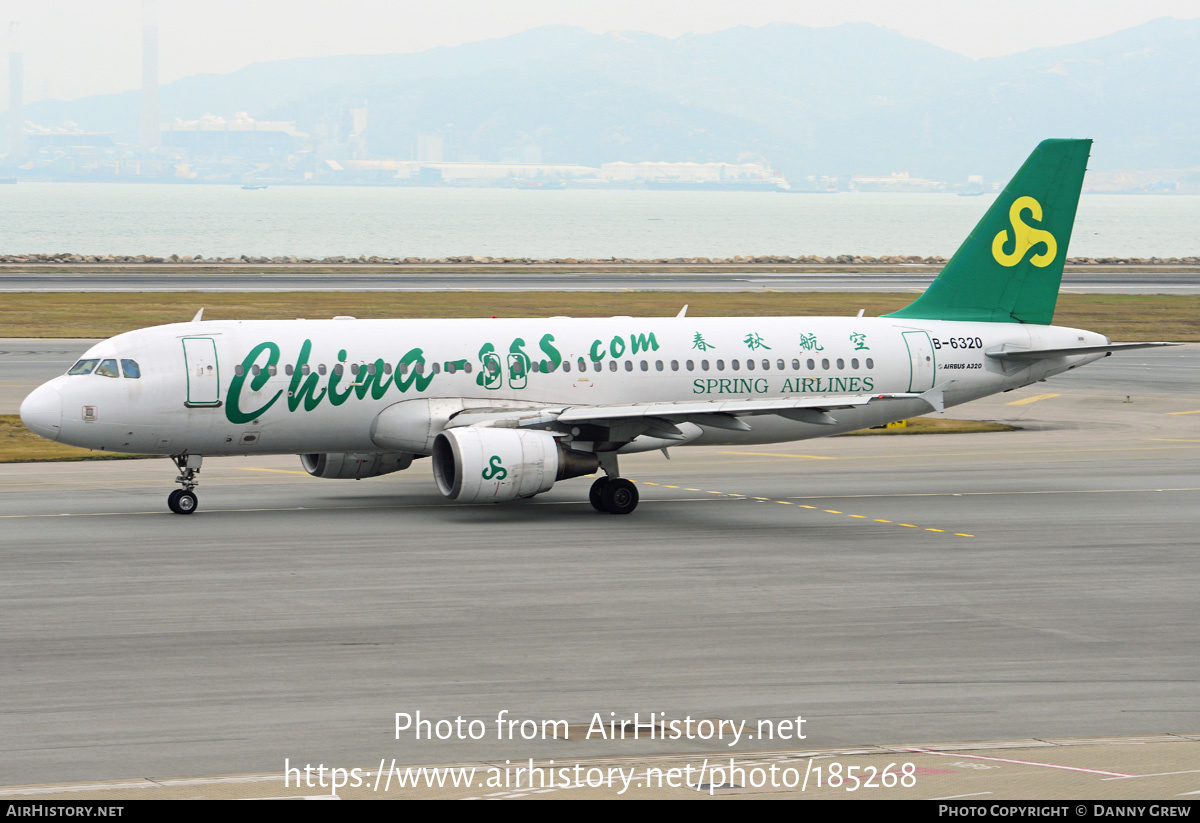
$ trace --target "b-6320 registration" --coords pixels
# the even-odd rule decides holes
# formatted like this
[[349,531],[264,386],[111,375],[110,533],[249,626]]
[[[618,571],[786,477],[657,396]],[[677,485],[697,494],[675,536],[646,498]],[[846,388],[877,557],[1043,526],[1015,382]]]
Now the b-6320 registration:
[[935,349],[939,350],[945,347],[953,349],[983,349],[983,343],[981,337],[952,337],[942,340],[936,337],[931,337]]

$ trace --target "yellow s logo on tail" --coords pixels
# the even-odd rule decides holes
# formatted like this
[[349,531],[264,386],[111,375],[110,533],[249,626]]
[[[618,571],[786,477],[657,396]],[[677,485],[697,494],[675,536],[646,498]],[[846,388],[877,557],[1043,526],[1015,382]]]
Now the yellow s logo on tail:
[[1029,196],[1022,196],[1014,201],[1009,211],[1009,218],[1014,234],[1014,247],[1011,254],[1006,254],[1002,247],[1009,241],[1008,230],[1002,230],[993,238],[992,253],[997,262],[1006,267],[1016,266],[1026,255],[1031,248],[1039,243],[1046,244],[1046,251],[1031,257],[1030,262],[1037,267],[1046,267],[1053,261],[1057,253],[1057,244],[1053,235],[1047,230],[1030,227],[1021,218],[1021,212],[1028,209],[1033,221],[1042,222],[1042,207],[1037,200]]

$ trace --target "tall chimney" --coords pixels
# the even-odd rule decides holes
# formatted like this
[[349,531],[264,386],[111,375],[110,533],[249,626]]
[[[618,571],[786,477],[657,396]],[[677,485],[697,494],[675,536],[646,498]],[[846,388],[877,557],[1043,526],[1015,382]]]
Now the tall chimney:
[[143,0],[142,60],[142,96],[140,138],[140,145],[146,149],[158,148],[161,141],[159,113],[158,46],[158,31],[154,0]]
[[9,31],[10,52],[9,57],[9,70],[8,153],[11,160],[23,155],[25,150],[24,142],[23,89],[24,84],[23,71],[23,56],[20,39],[20,22],[10,22]]

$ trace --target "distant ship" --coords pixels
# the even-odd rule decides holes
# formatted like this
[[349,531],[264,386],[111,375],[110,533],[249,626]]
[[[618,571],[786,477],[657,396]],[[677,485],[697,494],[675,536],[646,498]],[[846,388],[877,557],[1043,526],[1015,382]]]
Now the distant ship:
[[777,182],[773,180],[716,180],[694,181],[668,180],[647,180],[645,185],[652,190],[693,191],[755,191],[772,192],[786,190]]

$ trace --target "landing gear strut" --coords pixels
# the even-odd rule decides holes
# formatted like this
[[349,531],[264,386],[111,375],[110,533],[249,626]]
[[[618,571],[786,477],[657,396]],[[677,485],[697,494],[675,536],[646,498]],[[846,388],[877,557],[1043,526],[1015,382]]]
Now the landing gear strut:
[[179,470],[180,476],[174,481],[180,484],[181,488],[174,491],[168,496],[168,506],[173,513],[180,514],[192,514],[198,506],[198,499],[193,490],[199,484],[198,475],[202,462],[202,455],[191,455],[184,454],[170,456]]

